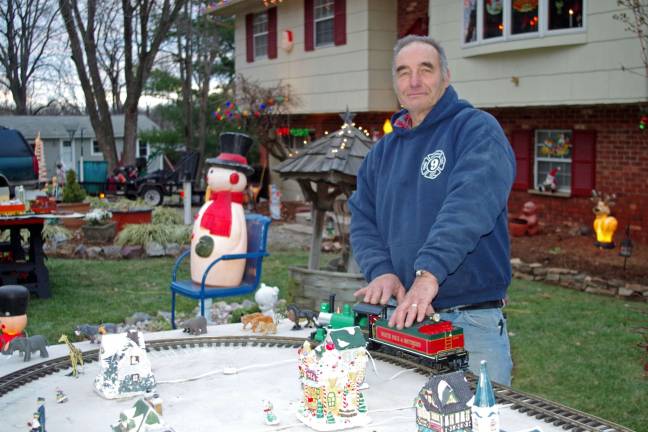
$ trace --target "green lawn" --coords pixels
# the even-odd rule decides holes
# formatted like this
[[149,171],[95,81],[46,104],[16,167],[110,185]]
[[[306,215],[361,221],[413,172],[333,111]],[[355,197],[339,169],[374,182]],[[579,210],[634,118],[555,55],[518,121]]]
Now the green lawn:
[[[644,376],[643,365],[646,361],[646,351],[638,346],[643,340],[639,328],[647,326],[648,305],[582,293],[538,283],[515,281],[510,290],[511,303],[507,310],[514,362],[514,388],[550,399],[638,430],[645,430],[648,423],[648,382]],[[169,258],[126,261],[92,261],[52,259],[48,261],[53,297],[47,300],[35,299],[30,305],[28,331],[32,334],[44,334],[52,344],[63,333],[71,335],[74,325],[83,323],[120,322],[138,310],[154,315],[159,310],[170,310],[170,296],[168,288],[173,260]],[[287,266],[307,263],[306,252],[276,252],[264,261],[263,282],[281,287],[283,297],[290,297]],[[197,302],[179,298],[178,310],[190,312]]]

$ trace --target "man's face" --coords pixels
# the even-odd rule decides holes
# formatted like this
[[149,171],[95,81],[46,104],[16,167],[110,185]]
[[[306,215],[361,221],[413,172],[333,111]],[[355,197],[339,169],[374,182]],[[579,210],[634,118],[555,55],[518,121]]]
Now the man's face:
[[442,75],[439,56],[435,48],[428,44],[419,42],[414,42],[401,49],[395,60],[395,87],[398,99],[401,105],[408,110],[413,119],[415,125],[419,124],[430,111],[442,96],[449,83],[449,77]]

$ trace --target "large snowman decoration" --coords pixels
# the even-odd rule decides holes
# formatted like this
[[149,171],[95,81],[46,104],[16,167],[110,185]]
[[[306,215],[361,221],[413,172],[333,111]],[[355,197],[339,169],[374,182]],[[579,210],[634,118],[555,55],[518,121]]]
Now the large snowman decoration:
[[[213,261],[223,255],[243,253],[247,253],[247,236],[245,215],[243,207],[244,191],[247,185],[247,176],[252,174],[253,170],[247,163],[246,155],[253,142],[249,136],[240,133],[228,132],[220,135],[221,153],[216,159],[207,159],[206,162],[210,167],[207,174],[207,196],[205,204],[200,209],[193,226],[191,245],[191,276],[194,283],[201,283],[204,272]],[[206,280],[206,285],[212,287],[232,287],[240,285],[244,274],[245,259],[238,260],[223,260],[211,268]]]

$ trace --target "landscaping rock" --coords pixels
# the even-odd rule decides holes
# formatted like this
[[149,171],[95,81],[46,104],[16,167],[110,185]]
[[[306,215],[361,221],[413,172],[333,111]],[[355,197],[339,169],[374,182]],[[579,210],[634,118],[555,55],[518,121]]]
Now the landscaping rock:
[[74,257],[85,258],[87,257],[87,248],[82,244],[78,244],[74,250],[73,255]]
[[146,244],[146,255],[149,257],[160,257],[165,255],[165,250],[163,246],[159,243],[155,242],[150,242]]
[[103,247],[104,256],[109,259],[118,259],[122,258],[121,249],[121,247],[112,245],[111,245]]
[[142,247],[140,246],[126,246],[122,247],[121,252],[122,256],[126,259],[136,259],[140,258],[144,255],[144,251]]
[[165,246],[165,255],[175,257],[175,256],[179,256],[181,252],[181,248],[179,244],[175,243],[172,243]]
[[91,246],[93,247],[88,247],[86,250],[86,257],[89,259],[94,259],[101,258],[103,255],[103,251],[101,247],[95,246]]
[[634,290],[623,287],[620,287],[618,290],[618,294],[619,296],[628,297],[637,294]]

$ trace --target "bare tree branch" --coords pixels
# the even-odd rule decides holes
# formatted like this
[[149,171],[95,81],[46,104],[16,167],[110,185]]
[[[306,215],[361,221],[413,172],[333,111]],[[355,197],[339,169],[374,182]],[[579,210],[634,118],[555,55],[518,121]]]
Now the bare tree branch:
[[0,3],[0,66],[2,70],[2,78],[0,84],[10,90],[15,106],[15,113],[20,114],[27,114],[30,88],[37,72],[46,66],[46,50],[56,29],[55,23],[58,15],[58,8],[53,0],[5,0]]

